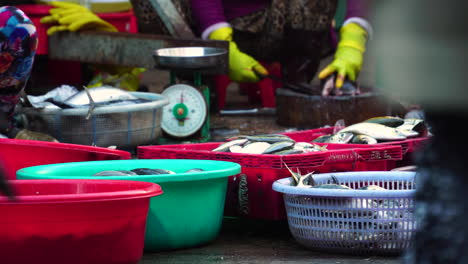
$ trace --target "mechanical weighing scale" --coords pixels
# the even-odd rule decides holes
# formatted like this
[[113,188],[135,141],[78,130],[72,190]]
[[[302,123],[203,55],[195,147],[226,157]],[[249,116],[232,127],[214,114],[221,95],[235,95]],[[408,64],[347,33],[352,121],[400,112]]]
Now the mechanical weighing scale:
[[207,142],[210,138],[210,121],[209,117],[210,95],[210,90],[208,85],[203,82],[203,76],[212,70],[219,68],[226,56],[227,50],[222,48],[208,47],[178,47],[174,48],[169,48],[159,49],[154,52],[154,58],[156,62],[156,68],[170,71],[170,81],[161,94],[169,99],[169,104],[163,108],[162,119],[161,123],[162,133],[158,143],[164,144],[170,142],[186,141],[195,142]]

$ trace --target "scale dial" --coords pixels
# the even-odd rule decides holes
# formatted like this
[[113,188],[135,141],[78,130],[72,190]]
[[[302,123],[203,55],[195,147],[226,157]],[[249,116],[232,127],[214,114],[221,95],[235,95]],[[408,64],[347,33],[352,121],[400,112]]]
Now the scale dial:
[[168,134],[175,137],[187,137],[197,132],[203,125],[206,119],[207,113],[207,106],[203,95],[195,88],[189,85],[183,84],[175,84],[165,89],[161,94],[169,99],[169,104],[163,107],[162,120],[162,129]]

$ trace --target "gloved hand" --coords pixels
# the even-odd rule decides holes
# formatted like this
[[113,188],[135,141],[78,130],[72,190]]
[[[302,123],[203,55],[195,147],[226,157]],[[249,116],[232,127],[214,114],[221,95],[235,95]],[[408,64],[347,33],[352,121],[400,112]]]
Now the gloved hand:
[[14,138],[15,139],[37,140],[40,141],[59,142],[58,140],[53,137],[49,135],[38,132],[31,131],[26,129],[23,129],[19,131]]
[[363,57],[367,40],[367,31],[357,24],[355,23],[350,23],[343,26],[340,31],[340,38],[333,62],[319,73],[319,78],[324,79],[336,72],[337,73],[336,84],[335,82],[336,88],[341,88],[346,78],[354,82],[356,79],[362,67],[363,61]]
[[250,56],[242,52],[238,49],[237,45],[233,40],[233,29],[230,27],[223,27],[214,31],[210,34],[208,38],[212,40],[218,40],[229,41],[229,76],[232,81],[239,82],[258,82],[260,79],[257,73],[261,75],[268,75],[268,72],[260,63]]
[[114,32],[118,31],[113,25],[103,20],[88,9],[78,4],[63,2],[54,1],[49,4],[55,7],[55,8],[50,9],[50,15],[43,18],[39,21],[43,24],[58,24],[53,26],[52,26],[47,30],[47,34],[51,35],[59,31],[66,31],[91,30],[105,31]]

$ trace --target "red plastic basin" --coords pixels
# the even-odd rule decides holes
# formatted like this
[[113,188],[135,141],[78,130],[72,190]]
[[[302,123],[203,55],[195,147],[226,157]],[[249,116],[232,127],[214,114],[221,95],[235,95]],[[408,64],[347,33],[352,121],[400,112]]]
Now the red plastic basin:
[[16,171],[22,168],[39,165],[70,162],[105,160],[110,160],[131,159],[131,154],[126,151],[90,146],[74,144],[49,142],[29,140],[5,139],[0,139],[0,160],[5,170],[7,179],[16,179]]
[[143,253],[145,230],[150,198],[163,193],[159,185],[148,182],[104,180],[12,180],[11,182],[19,200],[13,202],[8,200],[4,197],[0,197],[0,262],[11,264],[35,263],[64,264],[104,263],[108,264],[121,263],[138,263]]

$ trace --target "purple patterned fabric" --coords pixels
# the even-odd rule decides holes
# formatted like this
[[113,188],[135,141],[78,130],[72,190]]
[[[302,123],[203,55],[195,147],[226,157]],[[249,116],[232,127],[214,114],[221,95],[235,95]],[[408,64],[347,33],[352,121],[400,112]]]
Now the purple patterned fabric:
[[[263,8],[269,4],[270,0],[190,0],[194,19],[198,21],[200,33],[202,32],[211,25],[222,22],[226,22],[234,18],[249,14]],[[356,17],[367,18],[367,8],[366,4],[368,0],[347,0],[347,11],[346,18]]]
[[35,27],[31,20],[18,8],[11,6],[0,7],[0,113],[6,113],[10,118],[13,113],[14,109],[20,98],[20,94],[29,78],[32,68],[37,47],[38,41]]

